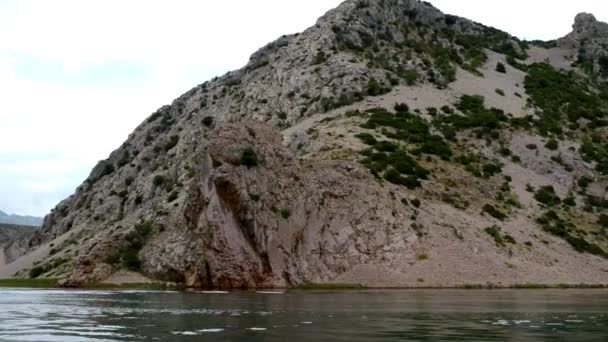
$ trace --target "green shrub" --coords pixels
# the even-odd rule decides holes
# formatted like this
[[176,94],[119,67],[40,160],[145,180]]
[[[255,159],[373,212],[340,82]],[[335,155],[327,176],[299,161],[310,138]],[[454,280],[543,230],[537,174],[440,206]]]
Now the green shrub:
[[416,84],[419,78],[419,75],[417,71],[412,69],[409,69],[400,74],[403,79],[405,79],[407,85],[412,86]]
[[511,56],[507,56],[507,63],[513,67],[520,70],[525,71],[529,70],[528,69],[528,65],[523,63],[518,62],[515,58]]
[[169,203],[173,202],[174,201],[178,198],[179,194],[177,191],[174,191],[170,193],[167,199]]
[[214,117],[208,116],[207,116],[202,119],[203,126],[204,125],[208,127],[209,127],[213,124],[214,120]]
[[391,168],[385,172],[384,178],[388,181],[394,184],[399,185],[405,186],[409,189],[414,189],[421,186],[420,180],[416,177],[411,175],[403,177],[399,172],[392,168]]
[[367,95],[372,96],[376,96],[385,94],[389,92],[390,88],[385,87],[380,84],[375,78],[370,78],[366,86],[366,91]]
[[179,136],[175,135],[172,135],[166,143],[165,142],[164,149],[166,152],[170,150],[177,145],[177,144],[179,140]]
[[580,236],[576,236],[571,233],[575,227],[571,223],[564,220],[554,211],[550,210],[537,219],[537,221],[541,226],[544,231],[561,238],[567,242],[577,251],[581,253],[588,253],[601,256],[608,259],[608,254],[602,248],[595,244],[590,243]]
[[454,112],[453,108],[447,105],[445,105],[440,108],[441,109],[443,113],[448,114],[453,114]]
[[552,134],[561,135],[566,125],[562,122],[565,118],[572,123],[576,123],[581,117],[594,122],[606,115],[599,97],[589,91],[588,81],[580,77],[573,71],[567,72],[559,71],[547,63],[536,63],[529,66],[525,82],[526,93],[530,95],[532,103],[542,109],[542,113],[538,113],[539,119],[533,123],[539,132],[544,135]]
[[608,143],[602,144],[601,139],[597,139],[600,137],[596,137],[596,139],[584,139],[583,143],[580,148],[580,152],[584,160],[588,162],[592,161],[596,161],[596,171],[604,175],[608,175]]
[[139,271],[141,268],[141,262],[138,255],[154,228],[152,221],[147,221],[142,223],[135,225],[131,231],[125,236],[122,246],[116,253],[108,255],[104,261],[109,264],[114,265],[120,264],[127,269],[134,271]]
[[506,73],[506,68],[504,64],[500,62],[498,62],[496,66],[496,71],[500,73]]
[[456,108],[465,113],[471,113],[480,112],[485,110],[485,106],[484,104],[485,100],[483,96],[477,95],[463,95],[460,99],[460,101],[456,104]]
[[362,141],[362,142],[368,145],[373,146],[378,142],[374,136],[368,133],[360,133],[354,136],[358,138]]
[[516,241],[511,235],[505,234],[503,237],[504,241],[510,244],[514,244],[518,243]]
[[598,219],[598,224],[601,226],[605,228],[608,228],[608,215],[606,214],[601,214]]
[[394,106],[394,110],[398,113],[408,113],[409,111],[409,106],[405,103],[396,103]]
[[242,153],[240,163],[248,168],[250,168],[258,166],[258,159],[256,154],[254,150],[250,147],[247,147]]
[[502,237],[500,232],[501,228],[495,225],[494,226],[488,227],[484,229],[485,232],[493,238],[497,246],[501,247],[505,247],[505,243]]
[[575,207],[576,205],[576,200],[574,196],[571,195],[567,197],[561,202],[566,206],[571,207]]
[[41,266],[34,266],[29,272],[29,277],[32,278],[36,278],[46,272],[46,270]]
[[489,204],[485,204],[482,209],[483,209],[483,212],[487,213],[491,216],[501,221],[504,221],[507,217],[507,215],[494,207],[493,205]]
[[280,212],[281,216],[285,219],[288,219],[291,215],[291,211],[289,209],[285,208],[281,209]]
[[548,140],[548,141],[545,145],[546,148],[553,151],[557,150],[559,147],[559,142],[555,139],[551,138],[553,139]]
[[153,179],[153,184],[158,187],[163,185],[167,182],[167,178],[163,175],[156,175]]
[[421,153],[434,154],[447,161],[451,157],[452,152],[449,146],[441,137],[431,133],[430,128],[426,121],[417,115],[404,112],[392,113],[383,108],[373,108],[365,112],[368,116],[368,121],[360,126],[367,129],[376,129],[380,127],[389,127],[395,129],[395,133],[384,130],[381,132],[389,138],[399,140],[418,145],[415,153]]
[[469,95],[463,95],[455,107],[464,113],[464,115],[458,115],[454,114],[450,115],[438,116],[433,120],[433,124],[443,133],[446,138],[454,136],[456,131],[466,129],[479,128],[478,134],[480,138],[485,135],[495,139],[498,134],[497,130],[501,128],[503,122],[508,123],[508,118],[504,113],[504,111],[494,108],[489,109],[485,108],[484,97],[477,95],[473,96]]
[[312,65],[316,65],[323,64],[327,61],[327,56],[324,51],[320,50],[319,50],[315,56]]
[[561,199],[557,195],[554,190],[553,186],[547,185],[549,186],[544,186],[538,189],[535,194],[534,197],[537,201],[546,205],[550,207],[561,204]]

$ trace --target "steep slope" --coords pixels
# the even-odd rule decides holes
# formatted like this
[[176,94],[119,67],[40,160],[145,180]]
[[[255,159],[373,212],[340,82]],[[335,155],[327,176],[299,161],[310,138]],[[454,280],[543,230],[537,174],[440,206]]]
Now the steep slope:
[[[285,36],[257,51],[244,68],[200,85],[150,116],[111,157],[99,163],[75,193],[56,207],[30,242],[31,251],[44,244],[54,243],[54,254],[40,258],[43,275],[64,277],[66,287],[102,280],[123,267],[152,277],[198,287],[266,287],[335,282],[360,283],[371,286],[455,286],[467,284],[513,285],[527,283],[607,284],[606,261],[606,162],[606,100],[602,83],[580,70],[584,57],[577,54],[584,32],[569,36],[570,43],[531,46],[497,30],[454,16],[444,15],[428,3],[411,0],[349,0],[319,19],[316,25],[300,34]],[[587,70],[593,77],[599,71]]]

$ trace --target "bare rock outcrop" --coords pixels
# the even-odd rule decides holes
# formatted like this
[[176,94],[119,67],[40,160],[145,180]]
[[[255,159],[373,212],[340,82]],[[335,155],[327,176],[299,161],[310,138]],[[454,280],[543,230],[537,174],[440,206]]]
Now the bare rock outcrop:
[[[212,132],[203,151],[195,180],[189,187],[189,192],[184,204],[182,226],[169,233],[162,233],[141,252],[144,272],[161,279],[180,281],[191,287],[235,288],[246,287],[283,287],[295,284],[329,281],[355,265],[394,259],[408,249],[408,240],[416,241],[416,233],[410,227],[410,219],[404,205],[358,163],[335,161],[312,161],[298,160],[291,151],[282,146],[281,135],[268,126],[258,122],[220,125]],[[65,283],[69,285],[100,280],[104,272],[94,271],[90,262],[83,262]],[[249,164],[243,161],[243,153],[250,153],[254,161]]]
[[559,46],[575,49],[578,53],[578,58],[580,63],[588,63],[592,72],[594,72],[604,78],[608,78],[608,24],[597,20],[593,14],[587,13],[581,13],[576,16],[572,32],[563,38],[558,40]]

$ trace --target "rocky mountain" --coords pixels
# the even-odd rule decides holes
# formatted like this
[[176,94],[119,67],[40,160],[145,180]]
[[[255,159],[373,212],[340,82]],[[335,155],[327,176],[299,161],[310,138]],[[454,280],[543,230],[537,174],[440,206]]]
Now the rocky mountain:
[[23,255],[28,248],[28,244],[36,228],[29,226],[24,226],[4,224],[0,223],[0,267],[13,261],[20,256]]
[[572,49],[577,50],[577,62],[579,67],[588,73],[592,73],[605,79],[608,78],[608,56],[606,53],[608,46],[608,24],[602,22],[598,22],[592,14],[586,13],[581,13],[575,18],[575,22],[572,33],[563,38],[558,40],[557,45]]
[[240,288],[245,287],[283,287],[312,283],[354,283],[369,286],[462,286],[472,284],[511,286],[523,284],[608,284],[607,188],[608,184],[608,88],[604,82],[606,26],[589,15],[577,15],[573,34],[552,42],[524,42],[499,30],[455,16],[443,14],[429,3],[415,0],[348,0],[319,19],[315,25],[301,33],[282,37],[255,52],[245,67],[197,86],[147,118],[109,158],[100,162],[76,192],[53,209],[29,243],[29,254],[12,265],[21,276],[29,276],[35,258],[38,263],[35,276],[61,277],[66,287],[102,281],[121,268],[139,272],[151,278],[180,283],[190,287]]
[[11,224],[15,225],[34,226],[41,226],[43,220],[41,217],[27,216],[22,216],[13,214],[9,215],[2,211],[0,211],[0,224]]

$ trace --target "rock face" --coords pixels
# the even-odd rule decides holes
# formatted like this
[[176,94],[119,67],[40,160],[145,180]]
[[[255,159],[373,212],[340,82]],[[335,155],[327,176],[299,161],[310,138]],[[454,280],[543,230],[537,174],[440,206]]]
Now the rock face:
[[[162,277],[171,266],[167,261],[175,258],[184,260],[186,286],[223,288],[264,286],[268,287],[285,286],[311,281],[319,282],[328,281],[355,265],[385,258],[391,259],[408,249],[406,241],[415,237],[415,232],[409,228],[406,211],[394,216],[395,208],[404,206],[385,189],[380,188],[368,171],[358,164],[338,161],[298,161],[292,152],[281,145],[281,136],[267,126],[254,121],[218,127],[211,135],[209,144],[204,150],[197,183],[188,196],[195,200],[185,213],[190,244],[184,251],[184,255],[168,256],[165,248],[154,244],[145,253],[147,261],[145,268],[151,273]],[[242,150],[251,146],[258,159],[258,166],[249,168],[240,164]],[[200,255],[191,255],[190,250],[200,251]]]
[[587,13],[581,13],[576,16],[572,33],[557,41],[560,45],[572,48],[578,50],[579,60],[588,62],[593,71],[604,78],[608,78],[608,53],[607,49],[608,43],[608,24],[597,21],[594,15]]
[[[370,286],[460,286],[466,284],[511,285],[529,283],[607,283],[606,236],[600,225],[606,184],[601,148],[580,147],[604,133],[600,118],[585,116],[573,123],[557,122],[548,127],[573,127],[569,135],[551,131],[536,122],[549,120],[529,77],[535,69],[526,53],[553,53],[538,46],[526,51],[520,41],[505,33],[459,17],[445,15],[426,2],[411,0],[349,0],[320,18],[316,25],[300,34],[285,36],[255,52],[245,67],[198,86],[148,117],[109,158],[100,162],[74,194],[57,205],[28,243],[29,252],[54,242],[53,252],[39,261],[46,277],[61,277],[66,287],[101,281],[122,268],[140,272],[150,278],[182,283],[190,287],[236,288],[257,287],[283,287],[309,283],[358,283]],[[581,32],[561,40],[579,44]],[[569,207],[557,206],[555,196],[568,200]],[[486,108],[482,98],[463,95],[483,95],[495,108]],[[580,26],[590,25],[587,17],[580,17]],[[554,135],[563,141],[548,142]]]
[[0,224],[0,266],[10,263],[22,255],[27,251],[29,241],[35,230],[34,227],[21,226],[5,224]]

